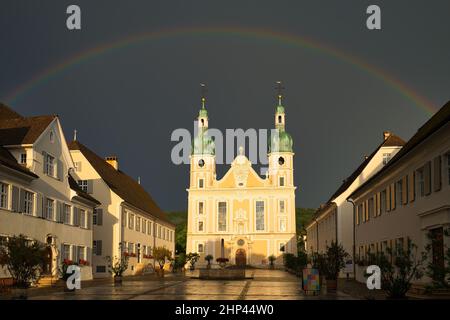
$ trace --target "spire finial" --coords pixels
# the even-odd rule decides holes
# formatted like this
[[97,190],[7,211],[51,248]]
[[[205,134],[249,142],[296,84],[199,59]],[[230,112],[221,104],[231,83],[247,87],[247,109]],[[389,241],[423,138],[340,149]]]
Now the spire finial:
[[201,88],[201,97],[202,109],[205,109],[206,97],[206,91],[207,93],[206,85],[202,83],[200,84]]
[[282,103],[282,91],[284,88],[281,81],[276,81],[276,86],[277,84],[276,88],[277,90],[278,104],[281,105]]
[[74,135],[73,140],[76,141],[77,139],[77,131],[75,128],[74,133]]

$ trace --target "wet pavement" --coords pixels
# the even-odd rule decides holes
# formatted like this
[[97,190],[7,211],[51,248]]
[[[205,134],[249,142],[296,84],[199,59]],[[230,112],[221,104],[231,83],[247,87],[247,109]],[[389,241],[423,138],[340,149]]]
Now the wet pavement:
[[68,293],[61,290],[33,296],[30,300],[155,300],[295,300],[318,299],[353,299],[350,295],[340,292],[332,294],[324,294],[317,296],[305,296],[301,290],[300,278],[281,270],[254,269],[246,271],[246,276],[252,279],[228,281],[214,280],[201,280],[193,278],[194,274],[187,273],[183,276],[176,276],[170,275],[163,279],[152,277],[137,280],[129,279],[123,282],[122,286],[116,287],[109,282],[83,288],[73,293]]

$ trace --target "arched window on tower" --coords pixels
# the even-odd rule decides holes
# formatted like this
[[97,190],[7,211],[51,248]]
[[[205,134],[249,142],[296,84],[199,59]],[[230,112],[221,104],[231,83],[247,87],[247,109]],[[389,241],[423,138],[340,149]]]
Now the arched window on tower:
[[280,114],[278,117],[278,123],[280,123],[281,125],[282,121],[282,117]]
[[204,119],[201,119],[201,125],[204,126]]

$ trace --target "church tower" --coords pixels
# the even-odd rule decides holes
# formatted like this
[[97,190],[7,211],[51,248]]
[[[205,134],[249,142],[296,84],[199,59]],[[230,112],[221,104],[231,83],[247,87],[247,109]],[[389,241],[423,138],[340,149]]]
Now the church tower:
[[283,97],[282,92],[283,88],[280,81],[278,81],[277,84],[278,95],[277,93],[278,103],[276,107],[274,120],[276,128],[271,130],[270,139],[268,146],[269,167],[268,172],[270,181],[273,186],[282,187],[294,187],[293,174],[293,141],[291,135],[285,130],[286,122],[285,110],[282,104]]
[[206,89],[204,84],[201,84],[202,89],[201,106],[197,120],[197,132],[192,142],[192,146],[190,160],[190,188],[195,189],[201,189],[211,187],[215,178],[216,171],[215,154],[215,145],[213,139],[208,134],[208,113],[206,109]]

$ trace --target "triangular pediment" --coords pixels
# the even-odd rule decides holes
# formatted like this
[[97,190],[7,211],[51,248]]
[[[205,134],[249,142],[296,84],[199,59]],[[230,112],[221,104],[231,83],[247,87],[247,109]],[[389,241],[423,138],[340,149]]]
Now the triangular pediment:
[[264,187],[264,181],[255,171],[252,167],[251,163],[244,155],[238,155],[232,163],[230,168],[224,176],[224,177],[217,182],[217,186],[220,188],[243,188]]

